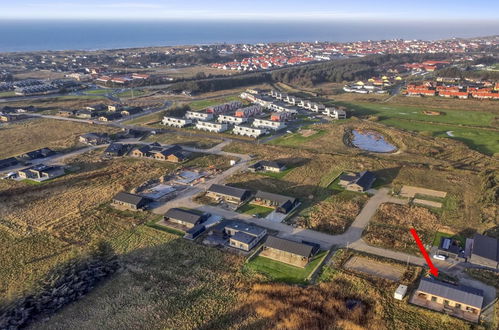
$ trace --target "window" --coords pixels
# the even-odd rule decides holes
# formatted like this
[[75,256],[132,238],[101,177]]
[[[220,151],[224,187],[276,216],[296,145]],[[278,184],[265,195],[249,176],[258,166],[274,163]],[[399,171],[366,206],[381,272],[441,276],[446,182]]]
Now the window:
[[437,301],[437,297],[436,296],[432,296],[431,299],[432,302],[436,302]]
[[461,307],[462,305],[458,303],[456,303],[455,306],[456,308],[461,309]]
[[450,304],[449,300],[444,300],[444,305],[449,306]]

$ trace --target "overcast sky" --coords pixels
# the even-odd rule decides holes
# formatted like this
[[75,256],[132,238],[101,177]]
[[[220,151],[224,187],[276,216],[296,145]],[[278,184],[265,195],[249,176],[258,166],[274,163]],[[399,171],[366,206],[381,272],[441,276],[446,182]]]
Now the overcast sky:
[[[254,0],[248,1],[222,0],[69,0],[0,0],[0,17],[14,19],[28,18],[33,19],[190,19],[264,19],[339,20],[370,20],[397,21],[411,20],[422,21],[429,20],[434,21],[461,20],[466,21],[499,20],[499,1],[495,0],[424,0],[414,1],[392,0],[387,1],[375,0],[355,0],[351,1],[323,0],[300,1],[292,0]],[[491,31],[491,34],[498,33],[499,31]]]

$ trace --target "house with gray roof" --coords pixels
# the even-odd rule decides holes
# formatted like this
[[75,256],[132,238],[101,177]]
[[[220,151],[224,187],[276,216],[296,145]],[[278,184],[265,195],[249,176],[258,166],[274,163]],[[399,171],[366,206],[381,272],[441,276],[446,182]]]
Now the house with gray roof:
[[371,188],[376,179],[375,175],[371,172],[367,171],[364,171],[357,174],[351,173],[343,174],[340,178],[339,184],[347,190],[359,192],[365,192]]
[[181,225],[189,229],[201,224],[207,220],[211,215],[206,213],[202,214],[189,210],[182,209],[178,208],[171,208],[165,213],[164,217],[165,221],[170,221],[177,224]]
[[267,233],[266,229],[252,224],[241,221],[234,220],[226,222],[224,229],[225,233],[229,236],[229,246],[240,249],[245,251],[249,251],[257,244],[258,244]]
[[308,264],[316,249],[313,245],[293,241],[272,236],[268,236],[265,242],[260,256],[264,257],[298,267],[304,268]]
[[499,268],[499,240],[485,235],[475,234],[471,242],[471,255],[468,261],[471,263],[495,269]]
[[112,205],[119,208],[123,208],[133,210],[137,210],[146,208],[150,201],[150,200],[144,197],[137,195],[121,191],[113,197],[112,201]]
[[5,169],[19,164],[18,160],[16,158],[12,157],[4,159],[0,159],[0,170],[3,169]]
[[260,191],[258,191],[255,196],[253,203],[260,204],[271,207],[276,209],[276,212],[286,214],[295,208],[299,204],[299,200],[293,197],[290,197],[278,194],[271,193]]
[[236,204],[240,204],[248,199],[251,195],[251,191],[226,185],[212,184],[207,191],[206,196],[213,198],[217,200],[223,200],[227,202]]
[[449,315],[467,320],[473,322],[478,322],[482,308],[484,295],[482,290],[467,286],[461,285],[455,285],[440,281],[429,277],[427,278],[422,278],[418,287],[410,300],[411,303],[437,311],[444,312]]

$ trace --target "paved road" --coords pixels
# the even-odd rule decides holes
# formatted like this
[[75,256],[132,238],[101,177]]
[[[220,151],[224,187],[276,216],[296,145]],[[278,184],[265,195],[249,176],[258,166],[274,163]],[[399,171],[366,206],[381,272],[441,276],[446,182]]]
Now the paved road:
[[403,253],[393,251],[371,246],[366,243],[362,240],[362,233],[372,217],[380,205],[387,202],[401,204],[406,204],[407,201],[395,198],[389,195],[389,190],[385,188],[380,189],[371,197],[350,227],[344,234],[338,235],[332,235],[308,229],[298,228],[282,223],[278,223],[264,220],[265,219],[255,218],[247,214],[242,214],[217,206],[212,206],[200,204],[194,201],[193,198],[196,194],[206,191],[211,184],[215,183],[222,184],[225,179],[239,171],[247,169],[249,158],[250,156],[226,153],[221,150],[227,141],[210,149],[204,150],[190,148],[191,151],[228,155],[241,158],[239,163],[215,178],[197,186],[189,188],[174,199],[154,209],[153,212],[157,214],[163,214],[169,209],[175,207],[186,207],[221,216],[225,218],[233,218],[243,220],[266,228],[270,230],[278,232],[278,236],[291,239],[312,241],[321,244],[322,247],[328,249],[333,246],[342,247],[347,247],[361,251],[391,258],[397,260],[419,265],[424,265],[424,259]]

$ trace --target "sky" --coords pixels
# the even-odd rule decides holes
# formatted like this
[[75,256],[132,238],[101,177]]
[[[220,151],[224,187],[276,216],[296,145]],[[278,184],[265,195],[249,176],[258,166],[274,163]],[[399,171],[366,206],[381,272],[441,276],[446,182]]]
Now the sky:
[[0,0],[0,19],[82,19],[155,20],[176,19],[187,20],[194,19],[215,20],[220,19],[251,20],[328,20],[409,21],[470,21],[481,22],[493,21],[497,24],[499,20],[499,0],[421,0],[415,1],[393,0],[341,0],[249,0],[242,1],[232,0],[65,0]]

